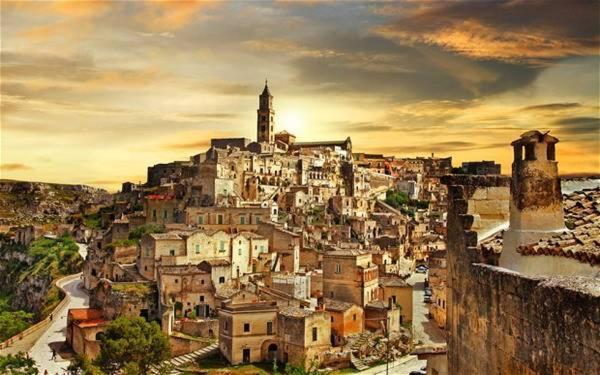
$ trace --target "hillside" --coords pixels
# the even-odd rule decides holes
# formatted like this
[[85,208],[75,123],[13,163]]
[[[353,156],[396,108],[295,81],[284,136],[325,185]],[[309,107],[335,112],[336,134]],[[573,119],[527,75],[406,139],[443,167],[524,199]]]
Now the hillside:
[[55,239],[41,238],[33,242],[27,247],[13,242],[4,235],[0,240],[0,342],[25,328],[33,322],[47,315],[59,302],[61,298],[59,289],[53,283],[58,279],[67,275],[82,271],[83,261],[79,253],[77,244],[69,237],[60,237]]
[[110,194],[104,190],[84,185],[72,185],[36,182],[19,181],[0,179],[0,225],[33,224],[38,224],[64,222],[70,214],[79,212],[81,207],[90,204],[104,203],[110,201]]

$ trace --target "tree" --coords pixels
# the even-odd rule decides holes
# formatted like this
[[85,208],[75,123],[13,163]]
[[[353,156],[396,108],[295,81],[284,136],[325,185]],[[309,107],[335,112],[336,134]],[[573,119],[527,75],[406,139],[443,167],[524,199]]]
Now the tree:
[[0,341],[3,341],[23,331],[31,325],[33,314],[20,310],[15,311],[4,311],[0,312]]
[[0,356],[0,373],[8,375],[35,375],[40,374],[35,366],[35,361],[22,353],[18,353],[17,355],[13,355],[9,354],[6,356]]
[[104,375],[100,368],[94,364],[87,356],[83,355],[77,355],[67,368],[67,372],[71,375]]
[[399,208],[405,206],[408,202],[409,201],[408,196],[406,193],[399,191],[389,190],[386,192],[386,196],[385,203],[395,208]]
[[115,373],[120,369],[126,370],[126,374],[146,374],[150,366],[157,364],[170,357],[170,345],[167,336],[162,333],[159,326],[156,322],[149,323],[140,317],[131,318],[125,317],[120,317],[109,324],[100,344],[101,350],[97,362],[104,371],[111,374]]

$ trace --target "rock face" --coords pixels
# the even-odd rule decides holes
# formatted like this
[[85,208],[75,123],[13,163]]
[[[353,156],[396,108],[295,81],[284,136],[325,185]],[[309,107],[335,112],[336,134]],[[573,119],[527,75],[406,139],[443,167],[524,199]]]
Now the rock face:
[[26,277],[20,281],[21,270],[27,268],[33,264],[33,259],[23,252],[10,245],[3,245],[0,249],[0,283],[2,291],[10,293],[13,297],[11,300],[11,308],[17,310],[24,310],[33,313],[37,318],[45,304],[52,282],[52,278],[48,275],[40,275],[33,277]]
[[104,190],[82,185],[72,185],[6,180],[0,180],[0,225],[31,224],[39,224],[51,222],[64,222],[70,214],[79,212],[87,205],[104,203],[110,201],[110,195]]

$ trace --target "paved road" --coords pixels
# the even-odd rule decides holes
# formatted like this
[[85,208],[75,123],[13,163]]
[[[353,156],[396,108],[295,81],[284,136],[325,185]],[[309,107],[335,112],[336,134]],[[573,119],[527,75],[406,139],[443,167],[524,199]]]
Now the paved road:
[[[38,368],[42,375],[46,369],[49,374],[64,374],[66,368],[69,364],[69,360],[64,360],[57,354],[56,359],[52,360],[52,348],[58,349],[65,341],[66,337],[67,313],[70,308],[89,307],[89,297],[80,286],[83,282],[79,277],[63,284],[59,283],[70,297],[69,303],[59,312],[54,314],[52,323],[44,333],[37,341],[30,350],[29,354],[36,362]],[[85,259],[87,252],[87,246],[78,244],[81,256]]]
[[407,280],[413,287],[413,331],[415,344],[420,341],[425,344],[445,343],[445,337],[443,331],[437,327],[436,323],[427,319],[428,309],[427,304],[423,302],[424,298],[424,281],[427,276],[424,274],[413,273]]

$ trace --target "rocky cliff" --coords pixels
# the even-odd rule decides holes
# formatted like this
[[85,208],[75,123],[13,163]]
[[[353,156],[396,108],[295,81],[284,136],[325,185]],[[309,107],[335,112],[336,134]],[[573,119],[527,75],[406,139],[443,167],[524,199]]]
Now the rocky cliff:
[[36,182],[31,182],[8,180],[0,180],[0,225],[35,224],[65,222],[70,215],[81,211],[87,206],[91,205],[104,204],[110,201],[110,194],[104,190],[84,185],[71,185]]
[[0,294],[10,296],[10,307],[14,310],[23,310],[34,314],[36,319],[46,315],[60,300],[59,290],[53,285],[53,281],[70,274],[81,272],[83,260],[79,254],[77,245],[69,237],[61,237],[57,239],[40,239],[35,241],[28,247],[9,241],[0,241]]

